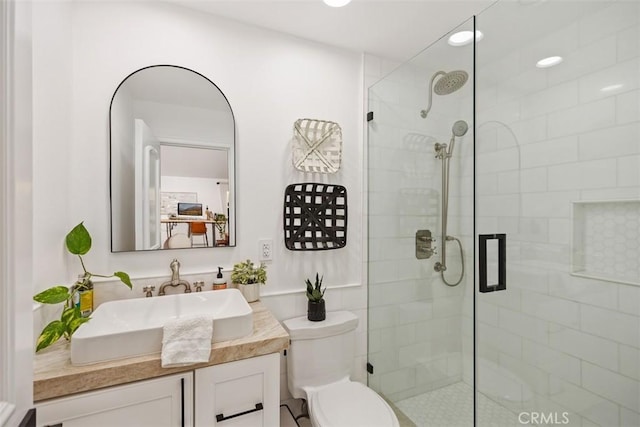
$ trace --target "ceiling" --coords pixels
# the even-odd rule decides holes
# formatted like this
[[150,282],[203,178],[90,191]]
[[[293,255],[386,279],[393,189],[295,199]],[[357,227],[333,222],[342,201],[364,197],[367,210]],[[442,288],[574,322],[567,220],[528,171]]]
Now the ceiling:
[[358,52],[363,52],[398,61],[406,61],[451,30],[492,4],[494,0],[354,0],[343,8],[334,8],[327,6],[320,0],[165,0],[171,3],[229,18],[237,21]]

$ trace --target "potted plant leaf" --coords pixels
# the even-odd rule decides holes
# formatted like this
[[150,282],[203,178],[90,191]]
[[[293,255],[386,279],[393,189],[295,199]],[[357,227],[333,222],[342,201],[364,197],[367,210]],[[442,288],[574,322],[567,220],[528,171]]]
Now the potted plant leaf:
[[308,279],[306,279],[306,295],[308,299],[308,309],[307,316],[309,321],[322,321],[326,319],[325,301],[323,297],[326,290],[326,286],[323,291],[322,286],[323,276],[320,278],[318,272],[315,279],[315,283],[313,283]]
[[105,278],[116,277],[131,289],[132,285],[128,274],[123,272],[116,272],[111,275],[101,275],[87,271],[82,256],[89,252],[92,242],[90,234],[81,222],[70,231],[66,236],[65,242],[68,252],[78,256],[84,273],[79,275],[79,280],[71,287],[63,285],[54,286],[39,293],[33,297],[35,301],[46,304],[55,304],[64,303],[60,319],[50,322],[41,332],[36,345],[37,352],[51,345],[64,336],[68,341],[80,326],[90,320],[90,313],[93,309],[92,294],[88,295],[91,299],[90,304],[91,308],[83,313],[80,307],[80,300],[85,292],[92,290],[93,285],[90,277],[101,277]]
[[248,302],[253,302],[259,300],[259,286],[266,284],[267,277],[266,272],[266,266],[263,262],[259,266],[255,266],[251,260],[248,259],[245,261],[234,265],[231,277],[232,282],[236,285]]

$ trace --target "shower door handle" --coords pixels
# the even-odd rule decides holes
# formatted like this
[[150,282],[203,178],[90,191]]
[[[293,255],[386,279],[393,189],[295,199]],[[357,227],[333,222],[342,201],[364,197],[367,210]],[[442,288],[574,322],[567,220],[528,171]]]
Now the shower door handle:
[[[482,234],[478,236],[479,238],[479,291],[483,293],[506,290],[506,234]],[[487,242],[490,240],[498,240],[498,284],[488,284],[487,247]]]

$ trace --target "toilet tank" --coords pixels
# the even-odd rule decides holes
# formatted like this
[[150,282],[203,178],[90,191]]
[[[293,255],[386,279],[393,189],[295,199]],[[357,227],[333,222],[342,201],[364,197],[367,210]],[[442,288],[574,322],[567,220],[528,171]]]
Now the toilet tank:
[[355,330],[358,324],[358,319],[355,314],[346,311],[326,312],[326,320],[317,322],[309,321],[306,316],[286,320],[282,323],[290,336],[290,347],[287,353],[288,388],[294,398],[307,398],[302,387],[316,387],[326,385],[349,377],[354,359],[354,350]]

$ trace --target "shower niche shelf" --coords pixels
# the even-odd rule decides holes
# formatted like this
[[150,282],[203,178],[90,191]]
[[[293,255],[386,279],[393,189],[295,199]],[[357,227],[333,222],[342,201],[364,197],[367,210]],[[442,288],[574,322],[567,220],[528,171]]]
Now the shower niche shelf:
[[572,259],[571,274],[577,276],[640,286],[640,200],[613,200],[611,201],[581,201],[573,202],[572,211],[573,228],[572,247]]

